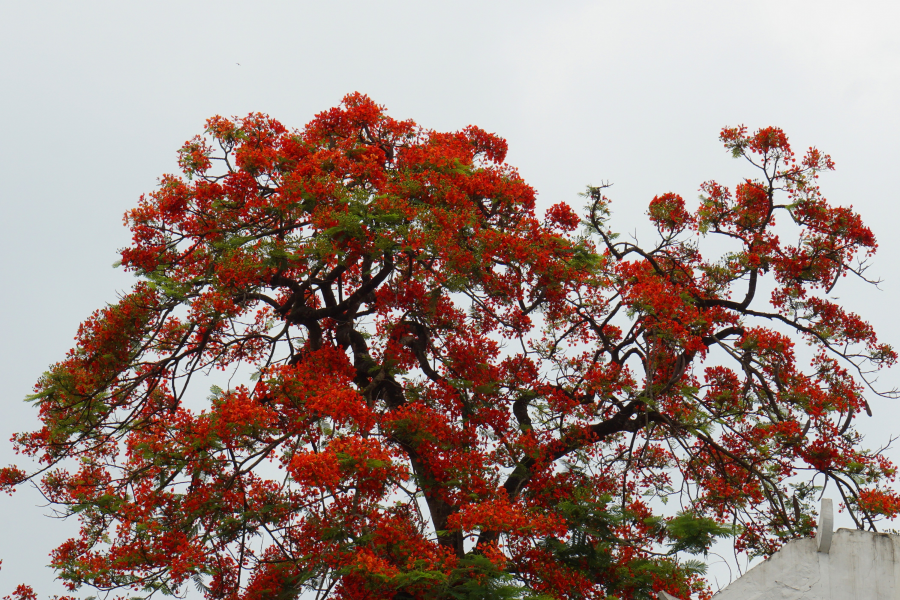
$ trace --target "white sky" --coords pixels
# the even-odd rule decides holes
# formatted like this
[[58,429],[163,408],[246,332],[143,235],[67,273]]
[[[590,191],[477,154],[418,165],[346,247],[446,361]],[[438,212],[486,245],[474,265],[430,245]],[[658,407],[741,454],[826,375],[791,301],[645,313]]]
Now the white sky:
[[[721,126],[782,126],[798,150],[814,145],[831,154],[839,169],[821,180],[823,191],[835,204],[853,205],[875,231],[881,245],[872,272],[885,280],[879,291],[849,284],[836,292],[855,310],[870,319],[885,341],[900,345],[894,309],[900,294],[900,243],[895,175],[900,154],[900,70],[899,5],[883,2],[769,1],[747,2],[540,2],[262,1],[50,2],[0,2],[0,112],[5,123],[0,144],[0,320],[1,438],[35,427],[37,413],[21,401],[42,371],[65,355],[80,320],[131,285],[132,278],[110,267],[129,238],[120,218],[164,173],[174,171],[177,147],[201,130],[207,116],[266,112],[290,127],[300,127],[352,91],[365,92],[397,118],[412,118],[425,127],[452,131],[472,123],[509,139],[509,160],[537,190],[543,207],[564,200],[581,207],[576,195],[586,184],[611,180],[617,226],[623,231],[633,230],[653,195],[671,190],[693,200],[702,181],[714,178],[729,186],[752,173],[728,156],[716,139]],[[26,581],[43,594],[63,593],[45,566],[49,550],[74,533],[74,526],[45,518],[34,493],[0,497],[0,596]],[[870,446],[880,445],[895,430],[900,404],[874,399],[875,417],[866,422]],[[900,368],[882,376],[884,387],[900,386]],[[0,464],[12,462],[8,444],[2,444]]]

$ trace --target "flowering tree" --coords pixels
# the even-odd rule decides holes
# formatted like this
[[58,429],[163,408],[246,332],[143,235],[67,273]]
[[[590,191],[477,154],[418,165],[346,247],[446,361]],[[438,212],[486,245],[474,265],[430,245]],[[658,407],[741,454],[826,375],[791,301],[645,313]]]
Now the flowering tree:
[[[761,555],[814,530],[813,506],[823,487],[838,496],[861,528],[898,513],[900,498],[885,487],[895,469],[882,455],[861,450],[853,419],[867,409],[867,374],[897,359],[866,322],[827,297],[843,275],[862,275],[877,243],[853,210],[829,206],[816,185],[818,173],[834,168],[829,157],[815,149],[796,159],[781,129],[724,128],[720,139],[735,157],[747,159],[752,176],[730,189],[710,180],[695,211],[673,192],[652,198],[648,213],[659,234],[651,246],[621,240],[609,229],[609,202],[600,187],[587,188],[584,219],[563,203],[537,217],[534,192],[505,161],[506,141],[475,127],[443,134],[390,118],[368,98],[355,93],[296,132],[259,113],[235,121],[217,117],[180,151],[181,176],[169,175],[125,217],[134,242],[121,253],[123,266],[139,278],[133,289],[80,325],[74,350],[40,378],[33,398],[44,426],[14,438],[19,451],[40,461],[36,472],[9,467],[0,476],[7,490],[30,479],[61,512],[80,519],[80,535],[55,549],[51,562],[67,585],[179,594],[193,584],[210,599],[323,597],[355,599],[520,598],[654,598],[658,590],[709,598],[698,559],[717,537],[733,535],[738,550]],[[710,260],[699,251],[713,237],[726,251]],[[219,370],[223,384],[205,397],[204,377]],[[796,340],[812,349],[795,355]]]

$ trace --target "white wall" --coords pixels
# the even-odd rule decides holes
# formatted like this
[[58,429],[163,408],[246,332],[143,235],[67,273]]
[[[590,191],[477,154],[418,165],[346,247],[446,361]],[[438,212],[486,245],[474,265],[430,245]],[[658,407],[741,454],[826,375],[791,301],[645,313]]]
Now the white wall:
[[817,542],[813,539],[793,540],[767,560],[761,563],[714,596],[714,600],[900,600],[900,536],[847,529],[839,529],[834,535],[829,554],[817,551]]

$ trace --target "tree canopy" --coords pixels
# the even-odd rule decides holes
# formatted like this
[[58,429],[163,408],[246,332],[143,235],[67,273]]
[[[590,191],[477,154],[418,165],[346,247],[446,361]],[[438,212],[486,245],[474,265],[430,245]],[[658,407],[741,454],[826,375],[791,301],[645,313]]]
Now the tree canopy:
[[81,532],[52,552],[52,566],[72,590],[84,584],[124,594],[179,594],[196,586],[208,599],[329,598],[360,599],[655,598],[658,591],[709,598],[701,558],[717,538],[732,536],[738,551],[760,556],[815,530],[814,504],[822,493],[834,494],[862,528],[899,513],[900,497],[888,487],[896,468],[877,451],[863,449],[854,419],[867,411],[871,373],[897,360],[867,322],[830,296],[843,275],[862,277],[877,242],[853,209],[829,205],[817,186],[818,173],[834,169],[830,157],[813,147],[797,158],[781,129],[724,128],[719,139],[733,157],[746,160],[748,177],[730,188],[708,180],[695,207],[673,192],[653,197],[646,212],[657,233],[647,246],[613,233],[607,186],[588,187],[581,212],[561,202],[538,215],[534,191],[505,160],[506,141],[475,126],[444,134],[390,117],[365,95],[352,94],[298,131],[260,113],[237,119],[215,118],[179,151],[180,174],[167,176],[124,217],[134,239],[121,253],[121,266],[136,275],[135,287],[80,325],[73,350],[39,379],[33,397],[43,426],[13,438],[18,450],[39,463],[0,470],[0,485],[9,490],[31,480],[60,513],[78,518]]

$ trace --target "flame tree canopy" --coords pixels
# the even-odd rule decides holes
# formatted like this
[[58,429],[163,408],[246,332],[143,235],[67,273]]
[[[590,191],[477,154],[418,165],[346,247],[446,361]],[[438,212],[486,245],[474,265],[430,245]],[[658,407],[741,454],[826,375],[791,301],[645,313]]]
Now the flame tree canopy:
[[[73,351],[41,377],[31,398],[39,410],[42,428],[13,438],[19,451],[39,462],[0,471],[6,490],[32,480],[59,511],[80,521],[80,533],[52,552],[52,567],[73,590],[84,584],[125,594],[179,594],[195,586],[209,599],[654,598],[658,590],[709,598],[699,556],[719,537],[733,536],[738,550],[759,555],[815,530],[813,506],[823,487],[840,498],[860,527],[897,514],[900,498],[886,487],[895,469],[880,453],[862,450],[853,419],[867,411],[867,375],[897,359],[866,321],[828,297],[843,275],[861,276],[877,242],[853,210],[829,205],[816,186],[818,172],[834,168],[830,158],[814,148],[796,158],[781,129],[725,128],[720,139],[731,154],[747,160],[749,177],[731,188],[707,181],[695,211],[673,192],[652,198],[647,215],[658,233],[650,246],[617,237],[609,228],[609,202],[600,187],[588,188],[583,216],[561,203],[537,215],[534,192],[506,162],[506,141],[474,126],[449,134],[394,119],[364,95],[352,94],[298,131],[263,115],[209,119],[205,132],[179,150],[181,175],[169,175],[124,218],[134,235],[120,262],[138,281],[117,303],[98,310],[80,326]],[[206,392],[216,371],[227,384]],[[701,248],[731,249],[707,258]]]

